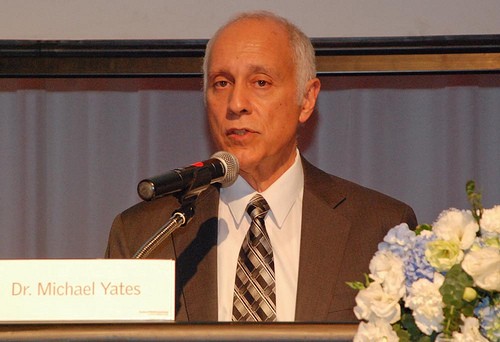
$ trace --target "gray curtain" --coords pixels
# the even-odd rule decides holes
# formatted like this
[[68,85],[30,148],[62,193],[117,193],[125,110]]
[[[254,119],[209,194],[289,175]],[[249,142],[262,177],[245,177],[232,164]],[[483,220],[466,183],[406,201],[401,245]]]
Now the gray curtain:
[[[110,226],[115,215],[140,200],[135,192],[139,179],[208,158],[214,151],[207,133],[200,78],[104,79],[79,79],[0,79],[0,258],[98,258],[103,256]],[[500,77],[494,73],[485,75],[324,76],[316,116],[300,131],[300,148],[310,161],[327,171],[401,199],[414,207],[420,223],[432,223],[441,210],[451,207],[468,208],[464,189],[467,179],[475,179],[483,192],[484,206],[500,203]]]

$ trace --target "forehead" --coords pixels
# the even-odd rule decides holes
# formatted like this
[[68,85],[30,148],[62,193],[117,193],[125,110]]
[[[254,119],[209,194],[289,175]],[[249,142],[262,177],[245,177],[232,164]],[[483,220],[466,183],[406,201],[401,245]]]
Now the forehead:
[[247,63],[255,66],[263,63],[276,64],[286,67],[291,63],[292,51],[289,39],[289,35],[283,25],[268,19],[245,18],[230,24],[221,31],[214,40],[209,58],[209,69],[219,68],[222,66],[226,67],[232,64],[239,65]]
[[229,24],[220,31],[216,39],[233,36],[266,37],[271,38],[275,40],[282,39],[287,42],[288,38],[288,34],[283,23],[277,21],[270,18],[258,18],[252,17],[250,18],[242,18]]

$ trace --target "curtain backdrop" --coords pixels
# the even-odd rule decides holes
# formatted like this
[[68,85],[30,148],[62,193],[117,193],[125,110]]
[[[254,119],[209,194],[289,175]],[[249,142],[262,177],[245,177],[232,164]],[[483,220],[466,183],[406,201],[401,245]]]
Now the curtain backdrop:
[[[0,79],[0,258],[98,258],[103,256],[112,219],[121,211],[139,201],[135,188],[140,179],[207,158],[215,151],[208,138],[200,78],[104,79]],[[323,77],[317,113],[300,132],[300,148],[309,160],[326,171],[365,185],[405,201],[414,208],[420,223],[432,223],[441,210],[451,207],[468,208],[464,188],[467,180],[475,179],[482,191],[485,207],[500,203],[500,76],[493,74],[478,75],[334,76]]]

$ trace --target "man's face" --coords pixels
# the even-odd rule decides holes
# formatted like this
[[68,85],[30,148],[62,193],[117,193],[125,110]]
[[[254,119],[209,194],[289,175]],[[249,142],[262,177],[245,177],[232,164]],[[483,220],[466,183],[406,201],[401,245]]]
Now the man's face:
[[303,111],[303,101],[298,102],[298,98],[295,67],[292,60],[292,53],[286,33],[283,28],[268,20],[245,19],[229,26],[221,33],[214,43],[209,58],[207,77],[206,97],[208,118],[212,135],[218,148],[233,154],[239,159],[241,176],[259,177],[264,176],[263,181],[278,177],[292,165],[295,156],[296,134],[299,123],[305,122],[312,113]]

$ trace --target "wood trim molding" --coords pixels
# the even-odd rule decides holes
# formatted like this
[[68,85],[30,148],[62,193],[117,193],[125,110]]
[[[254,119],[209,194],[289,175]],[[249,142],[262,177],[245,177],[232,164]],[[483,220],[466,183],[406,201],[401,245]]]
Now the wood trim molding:
[[368,73],[372,74],[391,73],[447,73],[470,72],[500,72],[500,53],[440,53],[436,54],[389,55],[345,56],[317,56],[317,66],[319,74],[359,74]]
[[[94,41],[22,41],[0,40],[0,77],[196,77],[200,76],[205,44],[206,40],[136,40],[130,41],[116,40]],[[319,75],[415,73],[462,73],[466,72],[479,73],[487,72],[500,73],[500,35],[480,36],[393,37],[385,38],[317,38],[312,40],[316,50]]]

